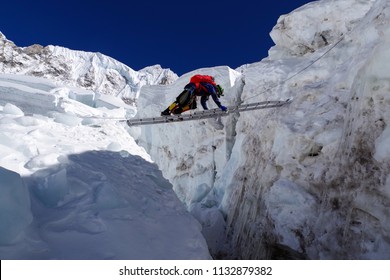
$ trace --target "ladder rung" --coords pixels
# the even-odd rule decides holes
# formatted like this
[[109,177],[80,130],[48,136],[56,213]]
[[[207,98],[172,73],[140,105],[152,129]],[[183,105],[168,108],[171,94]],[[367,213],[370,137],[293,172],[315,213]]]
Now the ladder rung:
[[214,109],[202,111],[198,111],[187,114],[179,115],[175,115],[156,117],[148,118],[130,119],[126,121],[129,126],[153,124],[168,123],[186,121],[216,117],[221,116],[226,116],[229,114],[237,112],[254,110],[270,108],[280,107],[292,102],[289,99],[285,101],[266,101],[254,103],[233,106],[227,108],[229,109],[225,112],[218,109]]

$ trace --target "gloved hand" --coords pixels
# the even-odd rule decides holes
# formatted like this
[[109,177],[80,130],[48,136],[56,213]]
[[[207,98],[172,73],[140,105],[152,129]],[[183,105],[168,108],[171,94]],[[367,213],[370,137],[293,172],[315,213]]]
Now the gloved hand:
[[225,112],[227,111],[227,107],[226,107],[222,105],[221,104],[220,109]]

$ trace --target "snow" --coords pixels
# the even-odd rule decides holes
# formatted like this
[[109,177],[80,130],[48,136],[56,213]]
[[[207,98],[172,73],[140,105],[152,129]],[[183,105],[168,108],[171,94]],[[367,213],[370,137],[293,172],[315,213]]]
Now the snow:
[[[6,74],[0,75],[0,165],[5,178],[15,178],[4,189],[8,206],[19,219],[10,227],[0,227],[3,234],[0,256],[5,258],[160,259],[207,259],[211,256],[236,259],[298,258],[311,259],[389,259],[390,149],[389,77],[390,5],[387,0],[323,0],[310,3],[280,18],[271,32],[275,45],[263,61],[231,69],[226,66],[198,69],[179,77],[157,65],[145,68],[137,72],[101,54],[86,53],[53,46],[20,48],[0,36],[4,59],[0,63]],[[225,117],[188,122],[126,127],[122,119],[156,116],[173,101],[195,73],[211,75],[226,89],[221,101],[224,106],[262,101],[293,99],[290,105],[279,108],[231,114]],[[42,60],[46,52],[52,54],[52,61]],[[27,197],[27,207],[15,208]],[[22,74],[49,78],[33,78]],[[209,108],[216,105],[209,99]]]
[[374,158],[379,162],[388,160],[390,155],[390,127],[386,127],[384,131],[382,133],[376,140],[375,147],[375,151]]
[[16,106],[12,104],[8,103],[4,106],[3,111],[3,113],[6,114],[14,115],[18,116],[22,116],[24,115],[23,111]]
[[365,1],[355,0],[339,0],[335,1],[329,0],[322,0],[321,3],[315,1],[307,4],[297,9],[292,13],[281,16],[270,34],[271,37],[275,43],[275,47],[270,49],[270,58],[276,60],[274,52],[275,50],[288,52],[289,54],[300,55],[315,51],[325,46],[336,42],[341,37],[353,29],[355,24],[364,16],[371,7],[374,0]]
[[[191,75],[197,72],[216,76],[216,81],[224,86],[226,95],[220,99],[224,105],[293,98],[293,103],[282,108],[241,113],[223,118],[196,122],[148,126],[130,130],[131,134],[161,168],[164,176],[171,181],[177,194],[203,226],[203,232],[214,255],[228,255],[232,258],[255,259],[288,257],[316,259],[388,259],[390,250],[388,223],[389,187],[389,121],[388,104],[389,75],[388,56],[390,7],[388,1],[323,0],[310,3],[280,18],[271,33],[275,46],[270,49],[268,57],[259,62],[242,66],[235,70],[223,66],[197,70],[182,76],[174,83],[166,87],[146,86],[141,89],[138,116],[150,116],[165,109],[181,91]],[[223,232],[227,239],[218,244],[210,230],[214,232]],[[224,219],[217,219],[219,213]]]
[[0,67],[1,73],[16,74],[48,78],[54,83],[58,83],[70,87],[82,88],[99,94],[103,94],[126,98],[132,100],[138,97],[140,89],[143,85],[158,84],[169,84],[177,79],[177,75],[168,69],[164,69],[159,65],[152,66],[136,71],[114,59],[100,53],[95,53],[71,50],[63,47],[50,45],[45,47],[37,44],[25,48],[18,47],[11,41],[7,40],[3,34],[0,38],[0,48],[2,51],[2,58],[0,61]]
[[139,147],[127,132],[123,123],[116,122],[118,118],[124,119],[126,114],[134,114],[135,109],[112,96],[104,99],[111,109],[87,106],[96,103],[90,91],[62,85],[57,88],[51,80],[17,75],[0,75],[0,135],[0,259],[209,259],[210,255],[199,224],[188,212],[173,192],[171,184],[162,176],[161,172],[144,149]]
[[1,223],[0,232],[0,245],[6,245],[11,243],[32,221],[32,217],[30,209],[30,201],[28,191],[19,174],[0,167],[0,179],[1,177],[0,186],[0,219]]
[[71,91],[67,94],[69,98],[84,104],[92,107],[95,106],[96,106],[94,102],[96,98],[94,92],[89,90],[83,90],[79,89],[76,91]]

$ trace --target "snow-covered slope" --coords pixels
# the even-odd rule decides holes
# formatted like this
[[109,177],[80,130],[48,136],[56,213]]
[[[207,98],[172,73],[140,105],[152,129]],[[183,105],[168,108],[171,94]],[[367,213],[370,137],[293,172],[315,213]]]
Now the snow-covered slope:
[[123,119],[132,108],[128,106],[119,98],[104,98],[104,105],[111,104],[112,109],[90,107],[95,93],[83,89],[61,86],[48,79],[0,73],[0,259],[209,259],[210,255],[199,224],[188,212],[172,190],[172,186],[162,175],[156,164],[152,162],[148,154],[136,144],[133,138],[128,134],[124,123],[115,122],[118,118]]
[[[287,107],[243,113],[218,120],[141,127],[130,131],[159,165],[166,177],[172,182],[177,193],[203,225],[203,230],[213,254],[226,254],[238,258],[380,259],[390,259],[389,225],[390,185],[389,90],[390,3],[386,0],[369,1],[349,0],[323,0],[310,3],[280,18],[271,35],[277,45],[270,50],[270,56],[263,61],[234,70],[223,67],[193,71],[216,75],[216,80],[226,87],[226,96],[221,101],[228,106],[240,101],[245,103],[293,98],[293,102]],[[143,87],[140,95],[141,114],[152,115],[166,108],[188,81],[191,72],[169,87]]]
[[[322,0],[310,3],[287,15],[281,16],[271,34],[275,44],[266,59],[234,70],[224,66],[193,71],[177,79],[157,66],[146,68],[136,73],[103,55],[69,51],[63,48],[34,46],[20,49],[0,35],[0,61],[3,72],[51,77],[52,81],[11,75],[0,75],[0,173],[1,179],[0,208],[3,213],[0,230],[0,257],[13,258],[209,258],[199,227],[180,204],[152,161],[158,165],[164,177],[170,180],[177,195],[200,222],[211,253],[218,257],[251,259],[270,258],[349,259],[390,259],[389,225],[390,179],[389,85],[390,3],[386,0]],[[137,116],[156,116],[172,102],[194,73],[211,74],[225,89],[225,95],[221,100],[224,105],[293,98],[291,105],[282,108],[240,113],[217,119],[130,128],[126,128],[114,119],[134,115],[137,110],[115,98],[98,96],[96,92],[134,99],[139,95]],[[105,105],[111,109],[93,108]],[[136,146],[134,139],[146,149]]]
[[147,67],[139,71],[135,71],[127,66],[111,58],[100,53],[94,53],[71,50],[63,47],[34,45],[26,47],[19,47],[9,40],[0,32],[0,73],[14,73],[47,78],[67,85],[85,88],[100,94],[119,96],[133,101],[138,96],[140,88],[144,85],[155,84],[169,84],[177,79],[177,75],[168,69],[163,69],[158,65]]

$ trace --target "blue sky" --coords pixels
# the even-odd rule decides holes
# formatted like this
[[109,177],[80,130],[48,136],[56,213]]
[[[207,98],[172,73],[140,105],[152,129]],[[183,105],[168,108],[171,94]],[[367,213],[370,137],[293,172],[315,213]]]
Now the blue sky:
[[10,40],[22,47],[36,43],[43,45],[57,45],[77,50],[100,52],[116,59],[135,70],[139,70],[144,67],[159,64],[164,68],[168,68],[180,75],[199,68],[226,65],[235,68],[244,64],[256,62],[267,56],[267,51],[273,44],[269,33],[280,15],[285,14],[311,1],[305,0],[276,0],[270,1],[248,0],[229,1],[223,0],[195,1],[161,0],[142,0],[138,1],[128,0],[95,1],[89,0],[53,0],[11,1],[1,3],[0,31]]

